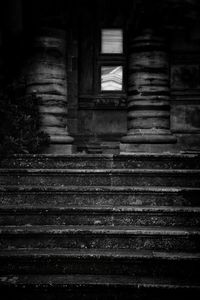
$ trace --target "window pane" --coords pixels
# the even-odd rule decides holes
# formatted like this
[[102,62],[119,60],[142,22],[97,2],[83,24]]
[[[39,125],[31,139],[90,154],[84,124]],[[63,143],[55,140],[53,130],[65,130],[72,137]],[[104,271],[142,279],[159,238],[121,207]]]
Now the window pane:
[[119,54],[123,53],[123,34],[122,30],[116,29],[103,29],[102,32],[101,52],[105,54]]
[[101,69],[101,90],[104,91],[120,91],[122,90],[123,74],[123,67],[121,66],[102,66]]

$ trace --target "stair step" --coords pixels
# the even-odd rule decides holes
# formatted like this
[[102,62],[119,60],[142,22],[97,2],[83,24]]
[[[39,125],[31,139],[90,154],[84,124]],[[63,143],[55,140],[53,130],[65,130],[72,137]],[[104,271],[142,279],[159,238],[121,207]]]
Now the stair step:
[[200,183],[200,170],[184,170],[176,169],[172,170],[146,169],[136,170],[138,169],[100,169],[96,170],[92,169],[79,169],[75,170],[65,169],[0,169],[0,185],[20,185],[25,184],[39,185],[68,186],[68,185],[89,186],[156,186],[168,186],[175,187],[179,186],[190,187],[199,187]]
[[25,225],[29,224],[36,225],[110,225],[125,225],[148,226],[200,226],[200,207],[140,207],[142,206],[134,207],[120,207],[122,206],[114,207],[109,206],[89,207],[82,207],[78,206],[70,207],[25,207],[13,206],[1,207],[0,205],[0,225]]
[[4,300],[13,299],[27,300],[106,299],[135,299],[146,300],[191,299],[200,289],[200,227],[200,154],[160,154],[100,155],[15,155],[1,162],[0,181],[0,293],[7,296]]
[[184,261],[198,261],[200,257],[200,253],[175,252],[168,252],[148,251],[142,250],[144,251],[134,251],[130,249],[120,249],[116,251],[116,249],[80,249],[68,249],[62,248],[48,249],[37,249],[33,248],[28,251],[26,249],[8,250],[0,250],[0,257],[31,257],[47,257],[51,256],[58,257],[72,257],[79,258],[83,257],[106,258],[114,258],[119,259],[123,258],[128,259],[143,259],[147,260],[156,259],[171,261],[179,260]]
[[33,206],[61,206],[79,205],[84,206],[100,206],[104,205],[121,206],[136,206],[141,205],[150,206],[192,206],[200,206],[200,188],[180,187],[160,187],[154,186],[150,187],[144,186],[136,186],[138,187],[127,186],[123,187],[115,186],[110,187],[106,186],[97,187],[99,186],[44,186],[20,185],[18,186],[12,185],[0,186],[0,205]]
[[19,250],[14,251],[12,250],[0,251],[0,266],[1,264],[0,274],[64,274],[69,274],[120,275],[143,276],[152,276],[152,278],[156,278],[162,276],[162,278],[170,276],[176,278],[198,279],[200,275],[200,254],[192,253],[172,253],[145,251],[119,250],[110,250],[80,249],[72,249],[39,249]]
[[180,154],[182,153],[174,154],[154,154],[140,153],[138,154],[126,154],[116,155],[108,154],[104,155],[94,154],[87,155],[83,154],[65,155],[47,155],[43,154],[15,155],[3,160],[0,164],[1,168],[60,168],[77,169],[84,168],[88,169],[93,168],[137,168],[141,169],[150,168],[161,168],[168,169],[172,168],[185,169],[200,169],[200,154]]
[[186,299],[186,297],[191,297],[195,295],[195,293],[199,293],[200,287],[198,283],[194,282],[187,282],[183,280],[178,280],[170,278],[164,280],[161,278],[154,279],[146,277],[119,276],[101,275],[53,275],[5,275],[0,277],[1,291],[4,292],[7,297],[14,297],[15,300],[19,295],[22,300],[28,299],[31,300],[38,298],[39,300],[56,299],[62,300],[67,299],[143,299],[169,299],[170,296],[173,299]]
[[154,227],[119,226],[83,226],[75,226],[53,225],[49,226],[45,225],[40,226],[34,225],[36,226],[0,226],[0,231],[1,235],[0,246],[1,249],[33,248],[76,248],[85,249],[89,248],[100,249],[126,249],[164,251],[175,251],[196,252],[200,250],[200,231],[194,228]]

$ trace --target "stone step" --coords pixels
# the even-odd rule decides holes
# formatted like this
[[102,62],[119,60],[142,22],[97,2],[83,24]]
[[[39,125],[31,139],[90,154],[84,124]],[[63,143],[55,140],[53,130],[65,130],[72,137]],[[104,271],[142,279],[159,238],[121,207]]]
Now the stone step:
[[0,226],[0,232],[1,236],[0,243],[0,249],[14,249],[21,248],[25,249],[36,248],[68,248],[91,249],[124,249],[141,250],[168,251],[196,252],[200,250],[200,233],[199,229],[166,227],[147,227],[125,226],[85,226],[87,225],[75,226],[54,225],[48,226],[35,226]]
[[17,206],[3,207],[0,206],[0,225],[79,225],[109,225],[113,226],[122,225],[149,226],[200,226],[200,207],[140,207],[119,207],[102,206],[98,207],[46,207],[21,207]]
[[112,168],[129,168],[127,169],[136,168],[143,169],[147,168],[154,169],[172,169],[176,168],[179,169],[200,169],[200,154],[182,154],[184,153],[172,154],[168,153],[162,154],[155,153],[157,154],[137,153],[139,154],[126,154],[116,155],[108,154],[104,155],[100,154],[92,154],[88,155],[84,154],[64,155],[47,155],[43,154],[27,155],[14,155],[8,158],[3,160],[0,164],[1,168],[47,168],[57,168],[59,169],[64,168],[70,169],[93,168],[97,169]]
[[143,251],[121,250],[106,250],[84,249],[80,250],[56,249],[29,249],[29,251],[25,250],[20,250],[14,251],[12,250],[0,251],[0,274],[17,274],[71,274],[118,275],[141,276],[152,276],[152,278],[169,277],[183,279],[196,279],[200,277],[200,254],[190,253],[174,253]]
[[200,188],[173,187],[158,187],[154,186],[150,187],[142,186],[135,187],[129,186],[121,187],[115,186],[111,187],[105,186],[97,187],[99,186],[69,186],[65,187],[61,186],[25,186],[23,185],[19,186],[10,185],[6,186],[0,186],[0,206],[12,205],[23,207],[29,206],[28,207],[42,206],[53,207],[86,206],[106,206],[104,205],[117,206],[191,206],[200,207]]
[[179,186],[190,187],[200,187],[200,170],[182,170],[176,169],[172,170],[144,169],[139,170],[135,169],[106,169],[108,170],[100,169],[96,170],[92,169],[40,169],[0,169],[0,184],[3,185],[31,185],[40,185],[44,186],[48,185],[57,186],[67,186],[71,185],[80,186],[168,186],[175,187]]
[[134,300],[138,299],[143,300],[152,299],[156,300],[161,299],[165,300],[170,299],[185,300],[195,296],[200,292],[200,287],[198,282],[169,278],[164,279],[160,278],[153,279],[148,277],[123,276],[105,275],[83,275],[79,274],[67,275],[35,275],[31,274],[23,275],[6,275],[6,274],[0,277],[0,290],[2,295],[6,295],[6,299],[35,300],[46,300],[83,299],[110,300],[129,299]]

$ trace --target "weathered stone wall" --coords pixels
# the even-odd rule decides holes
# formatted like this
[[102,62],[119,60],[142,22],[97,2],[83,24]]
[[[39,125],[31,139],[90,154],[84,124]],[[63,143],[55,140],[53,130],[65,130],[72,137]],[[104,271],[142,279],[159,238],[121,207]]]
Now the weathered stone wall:
[[67,71],[68,93],[68,115],[67,122],[69,130],[69,131],[72,136],[77,135],[78,131],[78,98],[78,41],[77,30],[76,26],[72,29],[67,31],[67,46],[68,44],[67,51]]
[[197,25],[193,28],[186,31],[185,29],[174,32],[174,36],[171,42],[171,115],[171,128],[178,139],[177,147],[182,150],[190,151],[195,150],[200,150],[200,26]]

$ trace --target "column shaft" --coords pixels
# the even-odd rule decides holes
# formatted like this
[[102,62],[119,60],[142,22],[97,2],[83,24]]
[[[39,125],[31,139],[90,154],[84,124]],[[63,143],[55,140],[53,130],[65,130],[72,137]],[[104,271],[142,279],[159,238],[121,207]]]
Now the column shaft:
[[50,136],[50,145],[46,151],[48,153],[58,153],[67,154],[72,151],[72,146],[73,138],[68,134],[67,123],[67,85],[66,62],[66,44],[65,33],[61,30],[41,30],[41,34],[35,38],[32,57],[30,59],[28,64],[27,83],[27,94],[35,93],[39,100],[39,110],[41,121],[41,129]]
[[[170,131],[170,104],[169,67],[169,62],[164,39],[154,35],[151,30],[147,30],[133,40],[130,46],[129,62],[128,67],[128,111],[127,116],[128,128],[127,135],[123,137],[121,146],[125,151],[126,147],[122,144],[140,144],[140,147],[131,146],[133,150],[137,148],[145,151],[145,147],[141,147],[141,144],[167,144],[174,143],[176,140]],[[148,146],[146,149],[150,149]]]

